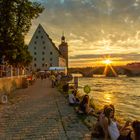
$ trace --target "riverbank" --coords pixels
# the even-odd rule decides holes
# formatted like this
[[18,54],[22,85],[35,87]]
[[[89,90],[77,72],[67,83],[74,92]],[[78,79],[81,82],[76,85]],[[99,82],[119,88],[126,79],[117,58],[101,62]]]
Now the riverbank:
[[79,87],[78,89],[81,94],[84,94],[83,87],[88,84],[90,86],[91,90],[91,91],[89,94],[90,98],[92,99],[94,103],[97,108],[103,108],[104,105],[113,104],[115,107],[115,116],[121,120],[122,121],[130,120],[132,121],[140,118],[140,114],[139,107],[140,109],[140,104],[138,104],[140,101],[140,89],[139,82],[140,84],[140,79],[139,77],[135,78],[129,78],[123,77],[125,78],[79,78]]
[[0,139],[7,139],[11,140],[24,139],[39,139],[46,140],[44,139],[50,140],[48,139],[59,140],[67,140],[67,139],[71,140],[75,139],[84,140],[90,140],[91,138],[90,132],[86,126],[79,119],[73,108],[68,105],[68,102],[66,98],[59,92],[55,88],[51,88],[51,84],[49,80],[45,79],[46,80],[37,80],[34,85],[33,85],[26,89],[22,89],[16,90],[15,96],[18,97],[18,102],[15,98],[13,103],[6,104],[1,106],[0,113],[0,123],[1,127],[0,134]]
[[[80,89],[77,95],[77,99],[78,97],[80,101],[85,93],[83,91],[84,86],[91,83],[91,81],[93,81],[92,83],[90,86],[91,88],[91,93],[87,94],[90,96],[90,103],[91,107],[95,108],[95,112],[97,112],[101,109],[103,109],[103,106],[106,105],[113,104],[115,107],[115,117],[122,126],[127,120],[132,121],[136,119],[134,118],[130,119],[129,115],[131,114],[125,116],[118,113],[121,110],[118,110],[117,105],[121,105],[116,102],[111,101],[111,99],[110,94],[112,93],[109,93],[112,90],[111,87],[107,88],[109,86],[113,86],[114,81],[117,80],[120,82],[122,83],[118,84],[120,83],[115,84],[115,87],[119,86],[116,91],[117,93],[119,94],[119,92],[117,92],[117,90],[119,90],[119,87],[124,86],[122,82],[122,79],[97,79],[98,81],[96,84],[95,79],[96,78],[79,78],[79,87],[81,90]],[[97,118],[96,118],[93,116],[88,116],[84,121],[83,117],[82,120],[88,127],[89,128],[93,127],[95,125]],[[98,93],[100,95],[99,92],[103,92],[104,94],[102,96],[99,96],[95,94]],[[107,94],[105,91],[105,93],[103,91],[104,88],[109,91]],[[64,96],[66,96],[68,99],[68,93],[65,93]],[[81,79],[82,79],[86,80],[81,84]],[[126,78],[123,79],[125,82],[129,80]],[[107,98],[107,100],[110,100],[110,102],[105,102],[106,99],[105,98]],[[127,101],[128,102],[125,97],[125,101],[124,99],[123,102]],[[130,80],[134,82],[134,80],[132,79],[128,79]],[[99,85],[103,83],[102,87]],[[62,86],[60,91],[62,92]],[[124,95],[120,95],[118,95],[122,97]],[[132,115],[134,115],[134,110]],[[97,99],[99,100],[97,103]],[[126,110],[122,110],[123,112]],[[106,86],[107,83],[107,87],[104,86]],[[91,86],[91,85],[95,85],[93,86]],[[127,106],[127,105],[128,104],[124,105]],[[139,120],[138,117],[137,120]],[[104,82],[101,82],[102,81]],[[136,114],[137,116],[137,113]]]

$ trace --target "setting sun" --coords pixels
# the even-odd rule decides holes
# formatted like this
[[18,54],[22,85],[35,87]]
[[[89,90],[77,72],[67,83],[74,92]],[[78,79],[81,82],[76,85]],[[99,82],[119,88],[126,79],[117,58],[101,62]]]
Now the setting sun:
[[111,60],[107,59],[108,60],[104,60],[103,63],[107,65],[109,65],[113,62]]

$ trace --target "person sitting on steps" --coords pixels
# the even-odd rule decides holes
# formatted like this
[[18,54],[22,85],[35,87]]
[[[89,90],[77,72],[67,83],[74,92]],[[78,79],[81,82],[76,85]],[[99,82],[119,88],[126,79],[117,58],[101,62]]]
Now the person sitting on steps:
[[105,116],[104,111],[108,106],[109,108],[109,105],[106,105],[102,108],[104,109],[102,109],[97,112],[98,116],[97,121],[94,125],[92,129],[92,137],[101,138],[99,137],[104,137],[105,133],[104,135],[103,126],[103,121]]
[[[140,121],[136,120],[131,123],[130,122],[131,125],[130,126],[132,127],[132,131],[131,129],[125,138],[125,139],[126,140],[140,140]],[[117,140],[124,140],[124,139],[120,138]]]
[[79,105],[78,113],[81,113],[89,115],[94,115],[94,109],[90,107],[89,103],[90,105],[90,103],[88,94],[87,96],[86,94],[83,98],[83,99]]
[[115,111],[115,107],[114,109],[111,107],[107,107],[104,111],[105,116],[102,123],[103,123],[103,127],[104,133],[105,135],[104,140],[108,140],[108,136],[110,136],[111,140],[126,140],[127,135],[124,135],[124,132],[127,131],[127,127],[129,126],[129,122],[127,121],[124,125],[123,127],[120,127],[114,116]]
[[69,100],[69,105],[72,106],[79,105],[79,102],[75,96],[75,91],[73,89],[72,93],[70,93],[68,98]]

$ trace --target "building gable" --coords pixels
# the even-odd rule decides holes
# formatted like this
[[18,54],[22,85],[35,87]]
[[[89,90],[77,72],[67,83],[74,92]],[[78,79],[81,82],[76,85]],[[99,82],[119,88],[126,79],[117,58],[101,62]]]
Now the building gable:
[[41,25],[39,23],[39,25],[36,30],[29,44],[29,50],[31,54],[33,57],[33,59],[32,68],[41,69],[45,69],[50,66],[59,66],[59,58],[61,55],[60,51],[58,49],[55,45],[52,40],[49,36],[45,31]]

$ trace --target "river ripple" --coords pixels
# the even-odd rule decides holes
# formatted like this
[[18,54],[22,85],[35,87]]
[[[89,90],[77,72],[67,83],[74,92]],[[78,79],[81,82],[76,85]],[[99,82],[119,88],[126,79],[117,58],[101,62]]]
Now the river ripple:
[[83,88],[84,86],[88,84],[91,88],[91,93],[90,91],[89,95],[91,99],[92,97],[95,104],[95,106],[102,107],[107,104],[114,104],[116,111],[116,115],[125,120],[130,120],[139,119],[140,121],[140,78],[79,78],[79,88],[80,92],[84,93]]

